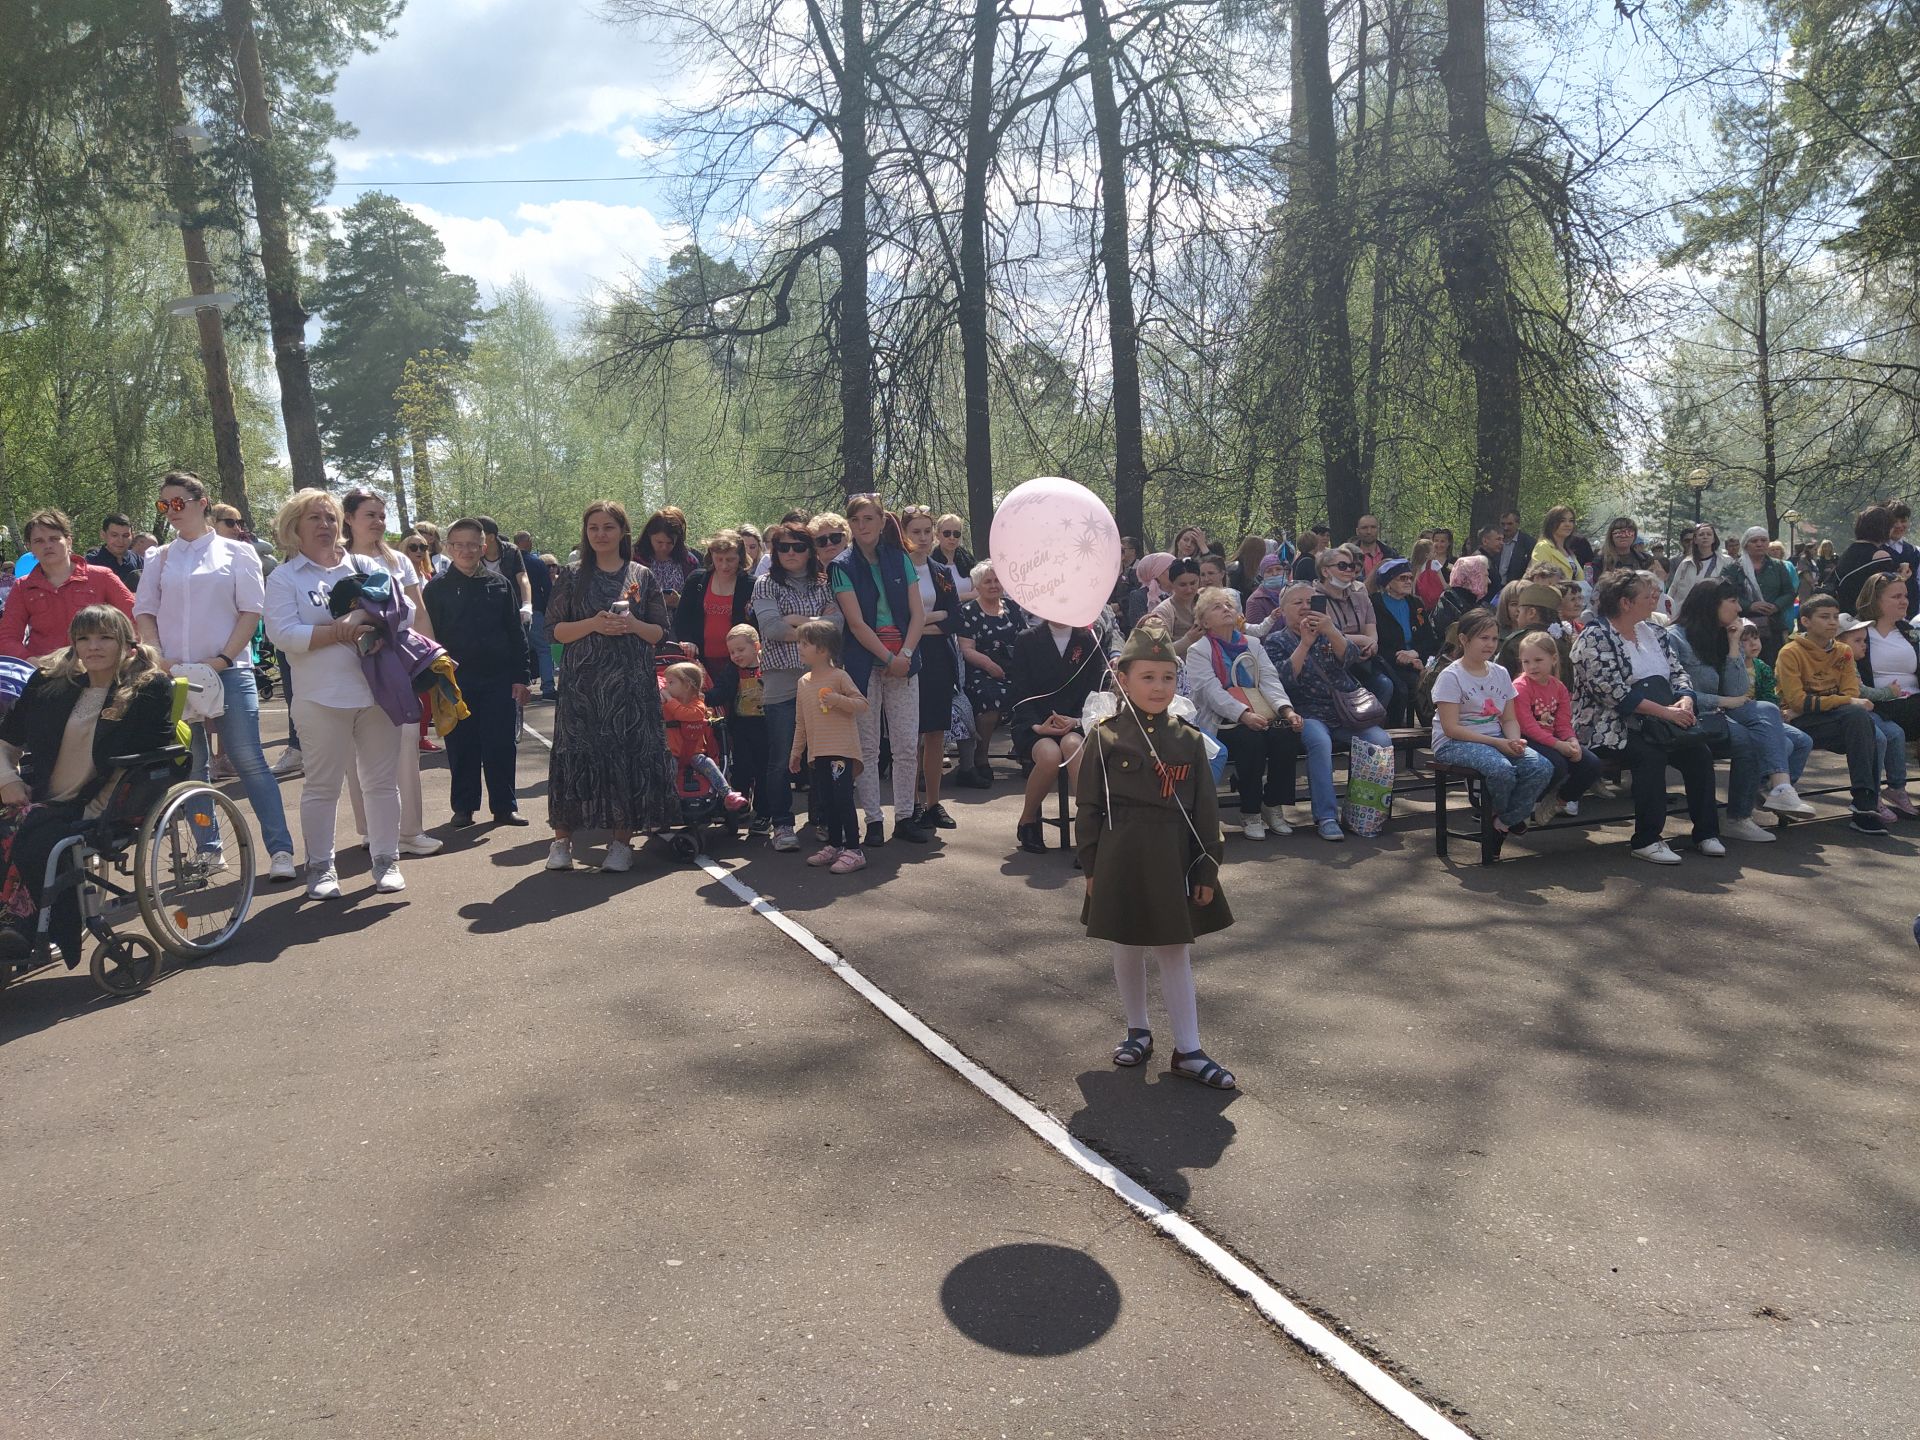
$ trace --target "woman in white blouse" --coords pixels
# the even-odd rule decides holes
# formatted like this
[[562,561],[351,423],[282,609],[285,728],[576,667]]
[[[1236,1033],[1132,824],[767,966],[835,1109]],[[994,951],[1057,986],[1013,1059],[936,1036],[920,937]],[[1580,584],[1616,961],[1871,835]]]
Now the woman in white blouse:
[[[387,509],[384,500],[372,490],[356,487],[343,496],[347,550],[377,562],[393,577],[393,584],[404,595],[404,624],[422,634],[431,636],[430,623],[425,613],[420,573],[409,559],[385,543]],[[420,764],[420,751],[415,726],[394,726],[401,806],[399,851],[406,855],[423,856],[438,852],[443,842],[425,833]],[[364,799],[356,776],[349,772],[347,784],[356,827],[363,838],[367,835]]]
[[1859,618],[1867,624],[1866,654],[1858,664],[1864,686],[1895,691],[1897,699],[1874,702],[1874,715],[1900,727],[1908,741],[1920,735],[1920,635],[1906,618],[1907,586],[1896,575],[1882,574],[1869,576],[1858,594]]
[[375,891],[386,895],[406,889],[398,865],[400,831],[399,750],[392,721],[373,698],[355,642],[374,627],[364,617],[331,615],[328,599],[334,585],[356,574],[384,573],[380,563],[348,552],[342,540],[344,516],[337,499],[323,490],[298,491],[277,513],[275,535],[286,557],[266,583],[267,634],[298,678],[292,709],[302,737],[305,768],[301,812],[310,898],[329,899],[340,896],[334,853],[335,818],[342,783],[349,766],[356,771],[365,800]]
[[[207,667],[220,675],[225,712],[213,722],[258,821],[270,860],[269,878],[278,882],[295,879],[293,844],[280,791],[263,753],[259,725],[259,699],[252,667],[252,643],[265,603],[260,556],[249,544],[217,535],[209,523],[210,499],[204,484],[191,472],[177,471],[164,475],[158,497],[178,538],[148,552],[133,610],[140,641],[158,652],[167,671],[188,663]],[[192,727],[192,760],[195,775],[206,778],[209,755],[207,725]]]

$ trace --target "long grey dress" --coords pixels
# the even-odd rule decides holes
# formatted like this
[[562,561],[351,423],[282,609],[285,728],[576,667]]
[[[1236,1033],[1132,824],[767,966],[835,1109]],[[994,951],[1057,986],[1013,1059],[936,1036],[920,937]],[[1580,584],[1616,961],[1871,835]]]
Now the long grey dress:
[[[654,647],[636,636],[590,634],[563,647],[549,777],[549,821],[557,829],[638,831],[669,826],[679,819],[672,763],[657,686]],[[636,618],[666,628],[669,622],[663,593],[652,571],[631,562],[620,571],[602,571],[590,556],[574,564],[555,587],[545,615],[549,635],[556,624],[592,618],[626,595]]]

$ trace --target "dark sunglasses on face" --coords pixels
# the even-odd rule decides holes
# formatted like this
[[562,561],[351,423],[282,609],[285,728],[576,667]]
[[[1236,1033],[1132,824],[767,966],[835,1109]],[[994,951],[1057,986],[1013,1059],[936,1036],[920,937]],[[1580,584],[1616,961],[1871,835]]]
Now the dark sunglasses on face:
[[813,547],[808,541],[779,541],[774,547],[779,553],[800,554],[808,553]]
[[838,545],[844,544],[845,539],[844,532],[838,531],[828,532],[815,537],[815,546]]
[[422,554],[426,553],[426,546],[421,544],[409,544],[404,547],[406,553],[413,554]]
[[958,539],[962,538],[962,532],[958,530],[944,530],[939,532],[940,538],[947,539]]
[[164,514],[170,511],[175,514],[183,513],[188,503],[187,499],[183,497],[171,499],[161,498],[156,500],[156,513]]
[[1335,562],[1328,567],[1333,570],[1350,572],[1354,570],[1356,566],[1349,562]]

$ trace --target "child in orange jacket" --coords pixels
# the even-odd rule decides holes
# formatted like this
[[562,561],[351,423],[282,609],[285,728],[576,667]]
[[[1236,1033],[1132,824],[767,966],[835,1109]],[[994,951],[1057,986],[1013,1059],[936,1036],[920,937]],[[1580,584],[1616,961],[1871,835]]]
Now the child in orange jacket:
[[684,661],[667,667],[662,707],[667,724],[668,746],[683,771],[690,768],[704,778],[722,798],[727,811],[738,813],[751,803],[746,796],[731,788],[716,762],[718,753],[713,734],[710,714],[701,696],[706,676],[699,665]]

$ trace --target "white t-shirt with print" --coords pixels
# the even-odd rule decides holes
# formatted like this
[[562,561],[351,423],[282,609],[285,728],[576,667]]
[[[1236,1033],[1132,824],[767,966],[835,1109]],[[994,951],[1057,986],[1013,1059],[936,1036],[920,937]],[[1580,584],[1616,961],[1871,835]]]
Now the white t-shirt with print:
[[1458,723],[1490,739],[1503,736],[1502,718],[1506,705],[1516,698],[1516,691],[1508,672],[1500,664],[1489,662],[1483,674],[1475,676],[1465,668],[1463,662],[1456,660],[1447,666],[1435,681],[1432,697],[1436,707],[1431,741],[1436,747],[1448,738],[1437,709],[1441,702],[1453,702],[1459,705]]

